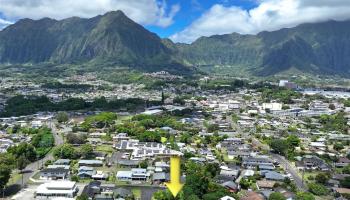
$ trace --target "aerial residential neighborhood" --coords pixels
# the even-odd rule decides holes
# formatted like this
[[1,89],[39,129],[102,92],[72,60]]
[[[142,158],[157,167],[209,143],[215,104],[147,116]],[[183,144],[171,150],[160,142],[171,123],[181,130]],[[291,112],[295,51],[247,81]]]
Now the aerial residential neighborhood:
[[[213,184],[219,189],[208,193],[218,199],[268,199],[276,193],[286,199],[301,199],[307,196],[313,196],[328,199],[347,197],[350,161],[348,148],[350,139],[348,132],[350,117],[349,101],[343,96],[324,96],[320,94],[307,94],[299,87],[292,89],[278,83],[270,83],[255,90],[252,85],[239,86],[233,90],[226,89],[206,91],[196,90],[193,96],[166,95],[171,89],[163,88],[153,104],[135,105],[126,109],[121,106],[116,107],[113,111],[91,111],[83,109],[72,111],[46,111],[33,114],[1,118],[1,146],[4,162],[13,157],[24,164],[15,164],[11,169],[11,176],[4,186],[4,195],[10,195],[12,199],[45,199],[53,197],[99,199],[159,199],[166,198],[166,183],[171,182],[170,157],[179,156],[182,162],[180,179],[185,188],[205,187],[194,183]],[[4,106],[4,111],[9,110],[10,101],[15,97],[9,97]],[[13,186],[17,184],[20,189],[12,196]]]

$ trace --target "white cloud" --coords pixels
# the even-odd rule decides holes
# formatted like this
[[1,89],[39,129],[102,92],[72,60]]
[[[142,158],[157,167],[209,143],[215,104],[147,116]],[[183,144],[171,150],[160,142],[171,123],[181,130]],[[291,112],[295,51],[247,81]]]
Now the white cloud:
[[166,27],[172,24],[174,17],[181,7],[177,4],[173,5],[169,8],[165,0],[159,1],[161,0],[0,0],[0,12],[8,19],[30,18],[35,19],[46,17],[61,19],[74,16],[85,17],[91,17],[114,10],[121,10],[133,20],[144,25],[154,25],[162,27]]
[[258,2],[258,6],[250,10],[245,10],[236,6],[225,6],[221,4],[217,4],[213,6],[200,17],[182,31],[174,34],[170,38],[176,42],[184,42],[188,43],[193,41],[201,36],[208,36],[216,34],[225,34],[235,32],[243,34],[255,34],[261,31],[267,30],[269,31],[276,30],[287,27],[292,27],[302,23],[318,22],[332,19],[335,20],[341,20],[350,19],[350,0],[255,0]]
[[7,26],[13,24],[12,22],[5,20],[0,18],[0,30],[1,30]]

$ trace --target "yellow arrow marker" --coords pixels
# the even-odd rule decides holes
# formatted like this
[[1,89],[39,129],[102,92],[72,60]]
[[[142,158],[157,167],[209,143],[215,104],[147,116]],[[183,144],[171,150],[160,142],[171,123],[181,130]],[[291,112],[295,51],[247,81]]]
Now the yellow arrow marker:
[[178,156],[172,156],[170,159],[170,182],[168,183],[166,183],[166,185],[175,198],[177,195],[181,190],[183,186],[183,185],[180,181],[180,157]]

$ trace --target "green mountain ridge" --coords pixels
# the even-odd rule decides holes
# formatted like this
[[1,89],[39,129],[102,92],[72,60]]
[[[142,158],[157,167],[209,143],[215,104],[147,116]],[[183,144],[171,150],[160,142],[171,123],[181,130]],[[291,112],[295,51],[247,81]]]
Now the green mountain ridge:
[[185,72],[190,70],[172,59],[169,49],[165,47],[160,38],[155,34],[150,32],[140,25],[134,22],[126,16],[120,11],[114,11],[88,19],[74,17],[58,21],[53,19],[45,18],[39,20],[23,19],[1,31],[0,32],[0,63],[20,64],[27,63],[40,63],[45,62],[61,64],[66,63],[103,62],[119,65],[131,66],[137,68],[151,68],[155,70],[161,69],[165,66],[173,69],[174,72],[183,70]]
[[202,37],[190,44],[174,43],[168,39],[163,39],[131,20],[121,11],[114,11],[88,19],[73,17],[62,20],[57,20],[45,18],[39,20],[23,19],[12,25],[0,31],[0,63],[5,64],[51,63],[56,64],[102,63],[110,65],[126,66],[143,71],[156,71],[163,70],[175,73],[190,74],[198,68],[212,66],[238,66],[251,74],[258,76],[269,76],[293,69],[303,72],[313,74],[350,76],[350,21],[331,21],[309,24],[303,24],[296,27],[269,32],[265,31],[254,35],[243,35],[236,33],[206,37]]
[[287,28],[276,31],[269,32],[265,31],[255,35],[241,35],[236,33],[206,37],[202,37],[190,44],[175,44],[178,48],[177,56],[184,59],[186,63],[193,65],[221,65],[225,66],[229,65],[236,66],[238,65],[244,67],[254,75],[263,76],[273,75],[287,70],[293,67],[307,73],[312,73],[328,75],[336,74],[346,76],[350,76],[350,38],[350,21],[336,22],[338,21],[329,21],[327,22],[308,24],[303,24],[293,28]]

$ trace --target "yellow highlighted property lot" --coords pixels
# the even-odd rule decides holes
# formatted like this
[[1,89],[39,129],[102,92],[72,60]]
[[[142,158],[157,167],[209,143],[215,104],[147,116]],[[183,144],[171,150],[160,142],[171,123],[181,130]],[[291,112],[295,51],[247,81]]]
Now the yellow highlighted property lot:
[[163,144],[167,142],[167,138],[165,137],[161,137],[161,141]]

